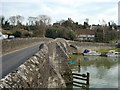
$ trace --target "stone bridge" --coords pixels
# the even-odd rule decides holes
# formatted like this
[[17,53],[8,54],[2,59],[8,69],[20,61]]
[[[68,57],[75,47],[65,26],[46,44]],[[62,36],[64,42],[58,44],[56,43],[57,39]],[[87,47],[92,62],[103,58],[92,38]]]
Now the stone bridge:
[[67,83],[71,83],[73,80],[72,73],[69,66],[68,61],[69,63],[69,58],[70,54],[71,54],[76,51],[77,52],[83,52],[83,50],[87,48],[88,49],[95,50],[106,49],[115,48],[115,45],[106,44],[94,43],[86,43],[71,41],[67,41],[63,39],[57,39],[44,43],[42,43],[39,48],[39,52],[37,53],[29,59],[23,64],[19,66],[16,70],[10,73],[4,78],[0,80],[0,88],[65,88]]
[[0,80],[0,88],[65,88],[67,83],[71,83],[73,79],[72,77],[72,73],[68,64],[70,51],[69,46],[66,41],[67,40],[61,39],[56,39],[49,42],[43,43],[42,43],[39,48],[40,49],[38,53],[37,53],[32,57],[25,62],[25,63],[21,65],[14,71],[10,73],[6,76]]

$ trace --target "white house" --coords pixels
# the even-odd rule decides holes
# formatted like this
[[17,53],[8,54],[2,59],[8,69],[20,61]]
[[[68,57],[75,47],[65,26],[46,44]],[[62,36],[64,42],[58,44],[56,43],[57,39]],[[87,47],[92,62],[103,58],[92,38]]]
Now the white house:
[[76,30],[77,37],[79,40],[84,41],[94,41],[95,37],[95,32],[92,30],[78,30],[77,32]]

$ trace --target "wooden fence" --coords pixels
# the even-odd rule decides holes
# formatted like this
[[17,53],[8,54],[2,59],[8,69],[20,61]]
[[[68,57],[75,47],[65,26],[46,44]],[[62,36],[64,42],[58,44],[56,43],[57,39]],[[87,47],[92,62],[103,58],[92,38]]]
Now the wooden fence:
[[[73,77],[73,86],[81,87],[85,88],[89,87],[89,79],[90,75],[87,71],[87,74],[82,74],[76,73],[72,73]],[[81,82],[80,81],[81,80],[85,81],[85,83]],[[77,81],[75,81],[76,79]],[[78,81],[78,80],[79,80],[79,81]]]

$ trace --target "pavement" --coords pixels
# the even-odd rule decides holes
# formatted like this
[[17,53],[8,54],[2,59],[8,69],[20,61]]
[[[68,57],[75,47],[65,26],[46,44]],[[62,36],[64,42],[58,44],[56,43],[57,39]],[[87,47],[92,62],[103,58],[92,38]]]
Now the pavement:
[[1,75],[0,79],[3,78],[8,74],[16,69],[18,68],[16,67],[18,67],[31,57],[36,53],[39,51],[39,47],[41,43],[37,44],[36,44],[32,46],[26,48],[20,49],[16,51],[14,51],[10,53],[3,56],[0,56],[0,77]]

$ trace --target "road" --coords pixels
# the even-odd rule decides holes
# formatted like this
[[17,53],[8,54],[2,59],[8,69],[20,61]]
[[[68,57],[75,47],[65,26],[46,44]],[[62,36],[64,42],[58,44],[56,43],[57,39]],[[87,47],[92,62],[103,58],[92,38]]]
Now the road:
[[33,55],[39,51],[39,49],[40,43],[35,45],[19,50],[18,50],[9,54],[5,55],[1,57],[0,58],[2,58],[1,62],[0,60],[1,63],[0,64],[2,63],[2,69],[0,73],[0,75],[2,75],[1,79],[2,78],[5,77],[7,74],[13,71],[22,64],[28,59],[33,56]]

